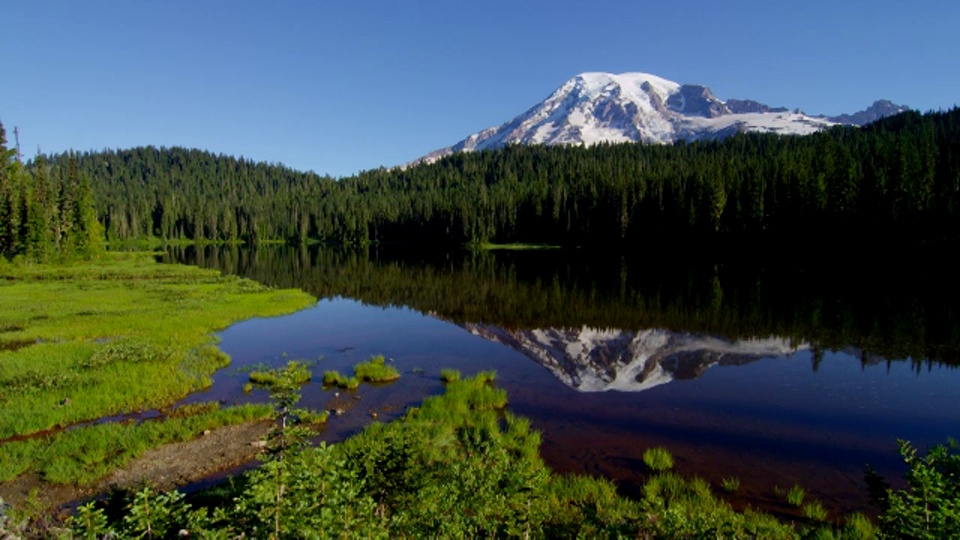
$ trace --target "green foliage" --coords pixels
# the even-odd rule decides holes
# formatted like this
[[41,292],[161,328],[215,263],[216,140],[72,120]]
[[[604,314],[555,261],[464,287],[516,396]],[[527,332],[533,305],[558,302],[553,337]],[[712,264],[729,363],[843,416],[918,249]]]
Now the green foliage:
[[644,487],[644,499],[642,505],[644,519],[640,526],[647,537],[658,538],[795,538],[799,536],[793,528],[769,516],[748,510],[742,513],[736,512],[726,503],[713,496],[706,482],[697,480],[687,481],[670,471],[655,475]]
[[87,259],[97,256],[102,252],[103,229],[97,221],[92,190],[88,178],[80,174],[76,164],[76,157],[74,153],[64,154],[64,168],[52,176],[45,159],[39,155],[31,171],[26,170],[7,149],[4,128],[0,122],[0,258],[23,259],[34,261],[56,261]]
[[309,438],[317,433],[310,425],[327,421],[327,412],[320,413],[295,407],[301,398],[300,387],[313,377],[305,361],[290,360],[284,367],[267,370],[250,372],[250,383],[266,388],[269,392],[270,400],[276,415],[276,424],[267,437],[267,453],[273,460],[282,460],[285,452],[294,451],[308,444]]
[[373,356],[366,362],[358,364],[354,367],[354,373],[357,379],[362,381],[378,383],[395,381],[400,378],[399,372],[392,366],[386,365],[384,355]]
[[804,497],[805,499],[806,491],[801,486],[794,484],[786,493],[786,499],[788,503],[794,506],[799,508],[803,503]]
[[740,479],[736,477],[728,477],[721,480],[721,485],[724,490],[728,492],[733,493],[738,491],[740,487]]
[[801,512],[806,518],[816,521],[827,521],[828,513],[819,501],[814,501],[802,505]]
[[9,330],[0,335],[0,343],[10,339],[27,344],[15,349],[0,348],[0,407],[4,412],[0,428],[0,440],[116,414],[167,406],[190,392],[210,385],[209,375],[229,362],[229,358],[214,346],[212,332],[244,318],[283,314],[307,306],[313,299],[300,291],[268,289],[254,282],[192,267],[157,264],[149,253],[108,253],[93,261],[77,264],[46,265],[40,264],[9,265],[0,269],[0,324]]
[[63,484],[86,485],[92,484],[111,471],[123,466],[149,449],[164,444],[189,440],[198,437],[206,430],[268,418],[272,410],[267,405],[245,405],[220,409],[212,403],[193,407],[183,407],[167,419],[146,421],[141,423],[111,423],[90,425],[44,437],[4,443],[0,457],[0,481],[10,480],[26,472],[33,471],[39,473],[46,482]]
[[281,369],[252,371],[249,375],[249,379],[252,384],[261,386],[269,389],[277,387],[284,388],[296,385],[301,385],[310,381],[312,374],[309,369],[307,363],[300,361],[290,361],[286,367]]
[[902,459],[909,468],[906,475],[908,489],[888,491],[887,506],[880,519],[880,537],[885,538],[904,538],[931,539],[952,537],[960,528],[960,447],[954,439],[945,444],[935,445],[923,456],[919,456],[917,450],[909,442],[900,440],[898,445]]
[[49,156],[51,177],[68,177],[72,162],[79,175],[90,179],[98,215],[110,240],[162,238],[168,240],[222,241],[280,239],[303,243],[310,239],[357,245],[381,242],[419,242],[440,245],[585,245],[598,241],[629,246],[652,238],[679,239],[751,238],[753,234],[784,241],[832,237],[838,241],[899,238],[956,239],[960,195],[954,188],[960,165],[956,157],[960,109],[925,114],[907,113],[863,127],[839,127],[803,137],[743,133],[720,141],[703,141],[674,145],[606,144],[587,147],[514,145],[497,151],[454,154],[429,165],[368,171],[338,181],[286,168],[181,148],[142,147],[125,150]]
[[[539,456],[540,437],[523,418],[485,408],[477,396],[490,386],[486,379],[475,377],[449,383],[445,394],[427,399],[422,407],[410,409],[401,419],[387,424],[375,423],[342,443],[289,451],[283,460],[271,460],[238,481],[198,499],[199,509],[187,504],[178,493],[158,495],[147,489],[127,497],[118,516],[88,504],[70,521],[74,537],[167,537],[181,530],[199,538],[343,538],[460,538],[465,537],[600,538],[872,538],[871,524],[861,514],[848,517],[845,527],[835,528],[823,523],[793,526],[753,511],[737,512],[713,494],[706,480],[685,479],[670,471],[655,475],[646,483],[641,501],[623,498],[609,480],[551,474]],[[811,520],[825,520],[820,504],[807,504],[804,511]]]
[[271,461],[250,474],[247,488],[236,503],[236,523],[253,538],[282,538],[312,536],[334,538],[353,536],[386,538],[383,520],[376,515],[374,500],[365,492],[363,480],[346,463],[341,454],[332,447],[323,444],[298,452],[283,461]]
[[666,471],[674,467],[674,462],[673,457],[669,451],[661,447],[654,447],[646,450],[643,455],[643,461],[652,471],[659,472]]
[[876,538],[877,531],[870,519],[858,512],[848,515],[845,520],[845,525],[843,529],[842,537],[851,540],[871,540]]
[[459,381],[461,378],[461,374],[459,370],[453,369],[442,369],[440,377],[442,382],[450,382]]
[[353,390],[357,389],[360,384],[360,379],[357,377],[347,377],[334,370],[325,371],[323,381],[324,386],[335,386],[342,389]]

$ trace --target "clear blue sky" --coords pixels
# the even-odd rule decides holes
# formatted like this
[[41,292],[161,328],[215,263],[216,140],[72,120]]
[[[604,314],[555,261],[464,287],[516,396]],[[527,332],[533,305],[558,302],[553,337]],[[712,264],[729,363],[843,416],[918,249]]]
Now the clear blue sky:
[[811,114],[855,112],[881,97],[922,110],[947,109],[960,102],[960,2],[949,0],[909,2],[844,0],[689,2],[603,1],[361,1],[77,1],[9,0],[0,5],[0,49],[4,54],[0,85],[0,118],[10,134],[19,125],[24,153],[120,148],[147,144],[196,147],[343,177],[363,169],[401,164],[524,112],[581,71],[644,71],[679,82],[708,85],[719,98],[751,98],[776,106],[798,107]]

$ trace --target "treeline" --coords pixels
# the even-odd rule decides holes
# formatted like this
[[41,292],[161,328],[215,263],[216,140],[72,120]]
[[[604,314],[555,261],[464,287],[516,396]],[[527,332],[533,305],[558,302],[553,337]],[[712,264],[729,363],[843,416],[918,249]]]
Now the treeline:
[[233,246],[171,247],[170,260],[218,269],[272,286],[302,288],[318,298],[350,297],[371,305],[407,307],[457,323],[483,323],[511,330],[594,327],[633,330],[657,328],[743,339],[774,336],[810,343],[816,351],[858,348],[863,364],[909,359],[918,371],[934,363],[960,366],[960,321],[955,310],[960,300],[960,287],[949,267],[931,259],[927,265],[882,260],[858,265],[828,265],[798,261],[771,263],[765,256],[720,263],[699,256],[682,259],[659,255],[656,259],[595,253],[588,257],[561,251],[415,253],[408,249],[344,250],[319,246],[268,246],[252,249]]
[[40,154],[27,171],[13,149],[8,149],[5,129],[0,122],[0,259],[23,258],[40,261],[59,260],[90,257],[101,249],[102,229],[97,221],[93,193],[87,178],[81,175],[73,154],[65,154],[63,166],[51,167]]
[[[80,154],[77,159],[79,171],[92,179],[99,215],[110,239],[260,240],[265,238],[303,241],[310,239],[346,244],[413,242],[443,244],[527,242],[572,245],[616,241],[628,248],[654,239],[811,240],[824,238],[850,240],[901,238],[926,241],[955,240],[960,236],[960,108],[944,112],[906,113],[863,127],[838,127],[805,137],[746,133],[723,140],[661,146],[633,144],[603,144],[587,148],[568,146],[513,146],[497,151],[455,154],[436,162],[403,169],[378,169],[340,180],[196,150],[150,147]],[[51,156],[56,168],[69,166],[69,155]]]
[[[83,153],[74,156],[81,174],[92,179],[99,220],[104,226],[107,240],[141,240],[153,238],[168,240],[245,241],[253,243],[267,239],[293,240],[319,237],[317,201],[325,199],[339,187],[332,179],[295,171],[280,165],[253,162],[194,149],[139,147],[134,149]],[[56,168],[69,166],[72,154],[58,154],[48,157]]]

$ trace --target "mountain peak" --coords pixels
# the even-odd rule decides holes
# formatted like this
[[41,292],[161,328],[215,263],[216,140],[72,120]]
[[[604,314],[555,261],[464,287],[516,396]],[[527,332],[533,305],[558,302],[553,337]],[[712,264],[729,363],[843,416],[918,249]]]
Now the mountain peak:
[[717,139],[739,132],[762,132],[805,135],[836,124],[863,124],[907,109],[884,100],[877,101],[864,112],[828,118],[808,116],[798,111],[792,113],[784,108],[773,108],[749,99],[724,101],[716,97],[707,86],[692,84],[681,84],[642,71],[617,74],[601,72],[584,72],[568,80],[543,101],[502,125],[482,130],[451,146],[431,153],[417,161],[430,162],[455,152],[494,149],[510,144],[596,144],[602,142],[641,142],[655,144],[668,144],[680,140]]

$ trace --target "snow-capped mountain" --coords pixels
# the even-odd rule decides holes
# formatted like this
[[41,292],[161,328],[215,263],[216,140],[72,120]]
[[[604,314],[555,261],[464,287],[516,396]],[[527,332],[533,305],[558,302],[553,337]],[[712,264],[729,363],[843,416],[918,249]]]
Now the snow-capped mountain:
[[781,356],[810,348],[806,343],[792,344],[787,340],[773,337],[769,338],[731,341],[705,335],[672,332],[664,329],[652,329],[633,332],[617,330],[601,330],[584,327],[577,329],[543,329],[512,331],[489,325],[468,323],[462,326],[474,334],[518,350],[546,368],[565,384],[579,391],[594,392],[611,390],[626,391],[642,391],[674,380],[695,378],[714,365],[740,365],[769,357]]
[[720,100],[705,86],[678,83],[645,73],[583,73],[569,80],[542,102],[506,123],[480,131],[449,147],[435,151],[417,161],[430,162],[455,152],[498,148],[510,144],[595,144],[601,142],[624,142],[669,143],[679,140],[689,140],[723,138],[737,132],[768,132],[788,134],[808,134],[838,123],[861,124],[908,109],[885,101],[877,101],[868,111],[829,118],[808,116],[802,112],[770,107],[752,100]]

